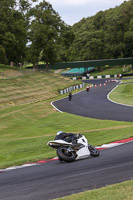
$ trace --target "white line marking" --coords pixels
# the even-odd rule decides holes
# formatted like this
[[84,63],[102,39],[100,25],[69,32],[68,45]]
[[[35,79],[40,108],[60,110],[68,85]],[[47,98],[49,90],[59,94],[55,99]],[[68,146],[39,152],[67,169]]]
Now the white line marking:
[[4,169],[0,169],[0,172],[4,172],[11,171],[17,169],[19,169],[27,167],[36,166],[40,164],[36,163],[33,163],[31,164],[26,164],[19,166],[15,166]]
[[58,101],[57,99],[56,101],[52,101],[51,103],[52,107],[58,111],[58,112],[62,113],[64,112],[60,110],[52,104],[57,101]]
[[[55,106],[53,104],[54,102],[64,99],[68,98],[69,97],[65,97],[60,99],[59,99],[51,102],[51,106],[59,112],[62,113],[64,112],[60,110]],[[79,93],[84,91],[84,89],[80,91],[73,94],[74,95],[78,94]]]

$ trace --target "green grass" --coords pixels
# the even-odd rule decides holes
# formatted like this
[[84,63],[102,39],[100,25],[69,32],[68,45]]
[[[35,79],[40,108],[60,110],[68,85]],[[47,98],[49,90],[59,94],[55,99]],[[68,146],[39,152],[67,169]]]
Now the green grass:
[[113,141],[133,136],[133,123],[127,122],[123,122],[103,120],[99,120],[88,118],[78,116],[66,113],[60,113],[54,110],[54,109],[50,104],[50,102],[56,99],[64,97],[64,96],[60,95],[57,90],[60,88],[65,88],[71,85],[78,83],[74,81],[67,78],[62,77],[57,74],[49,72],[50,73],[37,73],[30,75],[0,81],[0,145],[1,149],[0,154],[0,169],[9,166],[23,164],[23,163],[37,161],[37,160],[50,158],[56,155],[54,150],[47,146],[47,142],[55,137],[57,131],[62,130],[67,132],[84,133],[87,138],[92,145],[99,145]]
[[[60,113],[54,110],[50,103],[52,101],[65,96],[58,93],[58,90],[79,83],[67,78],[61,77],[57,74],[53,73],[35,73],[35,74],[18,77],[0,81],[0,168],[32,162],[42,159],[47,159],[56,156],[55,151],[47,146],[47,142],[54,139],[57,131],[62,130],[68,132],[72,132],[84,134],[92,145],[98,146],[99,145],[126,138],[133,136],[133,123],[129,122],[120,122],[116,121],[100,120],[82,117],[66,113]],[[109,187],[83,193],[66,198],[68,199],[107,199],[125,199],[129,200],[132,195],[133,182],[127,182],[120,185],[110,186]],[[129,92],[132,91],[130,87]]]
[[109,186],[98,189],[96,189],[89,191],[84,192],[76,194],[62,198],[57,199],[60,200],[108,200],[132,200],[133,198],[133,181],[131,180],[132,181],[128,181],[121,183]]
[[66,87],[79,83],[78,81],[76,82],[67,78],[61,77],[58,76],[60,75],[50,73],[36,73],[29,75],[17,77],[10,79],[0,81],[0,109],[8,108],[9,107],[18,105],[31,103],[44,100],[47,100],[54,97],[59,96],[58,91],[59,90]]
[[107,66],[101,67],[101,71],[100,72],[98,68],[95,69],[97,70],[91,73],[92,76],[96,76],[101,75],[101,76],[106,75],[111,75],[120,74],[125,73],[123,74],[132,73],[133,72],[130,65],[128,65],[124,68],[123,66]]
[[122,84],[117,87],[109,96],[113,101],[117,102],[122,104],[131,105],[133,106],[133,83],[128,83],[129,82],[133,81],[131,80],[126,80],[122,82],[126,83],[127,82],[127,84]]
[[97,70],[91,73],[92,76],[96,76],[101,75],[101,76],[106,75],[112,75],[119,74],[123,73],[123,67],[121,66],[116,66],[114,67],[112,66],[113,67],[109,66],[105,67],[107,66],[103,67],[101,67],[101,69],[102,71]]
[[72,132],[83,133],[87,138],[90,143],[94,145],[98,145],[116,140],[133,136],[133,123],[124,122],[106,121],[87,118],[82,117],[65,113],[59,113],[52,110],[50,104],[51,103],[47,104],[43,103],[38,103],[34,105],[21,106],[15,110],[11,109],[7,109],[7,114],[4,109],[3,114],[1,111],[0,124],[0,144],[1,148],[0,155],[0,166],[1,168],[13,165],[18,165],[27,162],[54,157],[56,152],[52,148],[47,147],[47,143],[49,140],[53,140],[58,130],[62,130],[68,132]]
[[0,73],[3,72],[7,71],[8,70],[13,70],[14,69],[15,71],[16,67],[12,67],[8,65],[0,64]]

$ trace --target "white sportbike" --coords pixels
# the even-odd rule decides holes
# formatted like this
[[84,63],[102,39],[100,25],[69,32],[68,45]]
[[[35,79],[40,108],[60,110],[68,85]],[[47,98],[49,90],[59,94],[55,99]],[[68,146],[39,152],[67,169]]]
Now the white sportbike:
[[50,146],[52,148],[56,149],[56,152],[59,159],[61,161],[71,162],[76,160],[86,158],[90,156],[97,157],[99,156],[99,150],[97,149],[93,146],[89,144],[85,136],[80,134],[77,134],[77,143],[75,144],[70,143],[63,140],[58,140],[50,141],[48,142],[48,146]]

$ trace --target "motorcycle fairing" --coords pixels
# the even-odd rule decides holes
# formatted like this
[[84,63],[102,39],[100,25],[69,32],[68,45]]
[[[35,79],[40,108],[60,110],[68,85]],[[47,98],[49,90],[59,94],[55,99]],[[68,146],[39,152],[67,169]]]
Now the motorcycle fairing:
[[79,149],[76,153],[77,155],[76,160],[79,159],[85,158],[89,156],[90,156],[90,150],[89,152],[88,147],[86,147]]

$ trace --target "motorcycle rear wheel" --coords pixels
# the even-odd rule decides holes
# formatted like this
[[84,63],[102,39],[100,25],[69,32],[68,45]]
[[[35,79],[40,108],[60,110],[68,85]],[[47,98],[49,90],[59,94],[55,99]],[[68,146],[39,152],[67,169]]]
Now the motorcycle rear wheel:
[[57,154],[60,160],[62,160],[68,162],[72,162],[76,159],[76,155],[74,151],[68,152],[66,147],[59,147],[57,150]]
[[98,149],[97,149],[93,146],[92,145],[88,145],[88,148],[90,152],[90,155],[94,157],[98,157],[100,153]]
[[68,100],[71,101],[72,99],[72,97],[69,97]]

